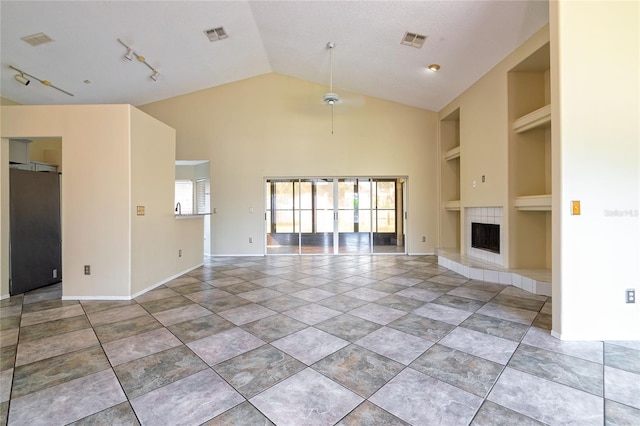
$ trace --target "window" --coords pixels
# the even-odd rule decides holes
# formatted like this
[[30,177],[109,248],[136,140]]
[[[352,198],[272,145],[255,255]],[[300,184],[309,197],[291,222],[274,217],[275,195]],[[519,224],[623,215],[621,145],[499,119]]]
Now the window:
[[209,213],[209,207],[207,201],[207,187],[206,189],[207,179],[196,179],[196,214],[202,214]]
[[[175,208],[177,209],[178,202],[180,204],[180,208],[179,212],[182,214],[193,214],[193,181],[189,180],[175,180]],[[178,213],[178,210],[175,211]]]

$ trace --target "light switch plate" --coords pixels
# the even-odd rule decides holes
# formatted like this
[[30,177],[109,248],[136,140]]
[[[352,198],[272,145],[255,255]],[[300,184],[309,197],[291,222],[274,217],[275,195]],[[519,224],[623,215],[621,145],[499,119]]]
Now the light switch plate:
[[571,201],[571,215],[579,215],[581,214],[581,210],[580,201],[578,200],[574,201]]
[[137,215],[140,216],[144,216],[145,214],[145,206],[137,206]]

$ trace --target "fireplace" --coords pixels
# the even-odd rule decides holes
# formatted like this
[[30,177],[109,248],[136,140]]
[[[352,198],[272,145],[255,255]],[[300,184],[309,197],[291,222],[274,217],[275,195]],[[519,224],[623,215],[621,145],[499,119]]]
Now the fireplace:
[[471,246],[478,249],[490,251],[490,252],[500,254],[500,225],[494,224],[471,222]]

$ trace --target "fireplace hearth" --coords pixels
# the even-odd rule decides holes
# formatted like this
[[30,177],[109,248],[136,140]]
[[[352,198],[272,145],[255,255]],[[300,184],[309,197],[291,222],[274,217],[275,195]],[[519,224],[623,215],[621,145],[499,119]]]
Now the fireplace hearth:
[[494,253],[500,254],[500,225],[483,223],[471,222],[471,246],[474,248],[488,251]]

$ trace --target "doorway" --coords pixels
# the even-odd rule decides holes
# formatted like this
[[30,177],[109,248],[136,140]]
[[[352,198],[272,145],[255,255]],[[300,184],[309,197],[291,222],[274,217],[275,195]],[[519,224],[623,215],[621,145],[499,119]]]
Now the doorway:
[[8,260],[8,289],[10,295],[16,295],[62,281],[61,214],[60,183],[61,178],[62,156],[61,138],[13,138],[8,141],[8,158],[3,158],[3,166],[8,168],[8,188],[5,201],[8,205],[8,235],[7,248],[9,253]]
[[387,177],[381,178],[365,177],[331,178],[269,178],[265,180],[265,207],[266,253],[271,255],[282,254],[406,254],[405,240],[406,230],[406,177]]

